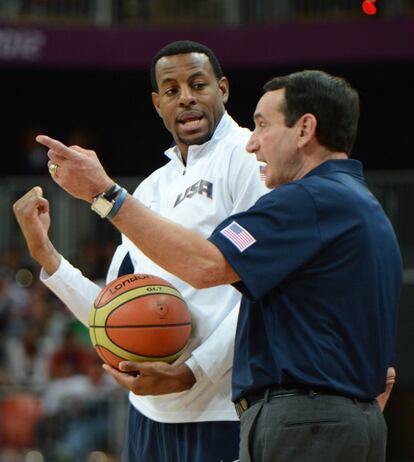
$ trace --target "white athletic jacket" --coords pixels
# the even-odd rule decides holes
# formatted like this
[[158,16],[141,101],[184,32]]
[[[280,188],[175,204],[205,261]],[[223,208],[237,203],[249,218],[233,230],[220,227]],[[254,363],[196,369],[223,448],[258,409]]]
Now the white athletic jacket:
[[[232,214],[249,208],[267,190],[260,176],[259,165],[254,155],[246,153],[245,147],[250,135],[249,130],[239,127],[226,112],[222,118],[212,138],[202,145],[190,145],[185,166],[178,151],[175,147],[165,151],[170,161],[143,181],[133,194],[139,201],[164,217],[197,231],[207,238],[223,219]],[[171,282],[183,295],[192,312],[193,330],[189,346],[191,357],[185,362],[192,370],[197,380],[192,389],[182,392],[159,396],[149,396],[143,397],[130,393],[130,402],[142,413],[151,419],[168,423],[197,421],[238,420],[231,399],[231,370],[234,340],[240,295],[232,286],[224,285],[207,289],[197,290],[153,263],[126,237],[122,235],[122,244],[117,248],[107,275],[107,282],[115,279],[124,256],[129,252],[136,272],[157,275]],[[85,277],[66,260],[62,259],[59,269],[50,277],[42,270],[41,279],[72,311],[87,326],[89,309],[101,288]]]

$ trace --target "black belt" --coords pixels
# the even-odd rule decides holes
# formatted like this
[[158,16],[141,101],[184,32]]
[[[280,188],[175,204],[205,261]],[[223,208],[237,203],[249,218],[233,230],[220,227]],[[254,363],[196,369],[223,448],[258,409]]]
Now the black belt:
[[264,400],[266,393],[268,394],[268,399],[275,398],[280,398],[292,396],[308,395],[311,397],[318,395],[333,395],[348,398],[358,402],[372,402],[374,399],[363,399],[346,396],[332,390],[323,388],[314,387],[291,386],[293,387],[276,387],[262,390],[246,395],[236,402],[235,403],[236,412],[239,418],[246,410],[256,403]]

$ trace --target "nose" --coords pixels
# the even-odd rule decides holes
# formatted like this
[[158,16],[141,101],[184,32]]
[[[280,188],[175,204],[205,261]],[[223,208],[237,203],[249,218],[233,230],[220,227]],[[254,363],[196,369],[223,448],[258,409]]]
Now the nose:
[[190,87],[186,86],[182,86],[180,90],[180,94],[179,103],[182,106],[190,106],[195,104],[196,102],[193,94]]
[[255,153],[257,152],[259,148],[259,144],[253,133],[250,138],[246,146],[246,148],[247,152],[251,153]]

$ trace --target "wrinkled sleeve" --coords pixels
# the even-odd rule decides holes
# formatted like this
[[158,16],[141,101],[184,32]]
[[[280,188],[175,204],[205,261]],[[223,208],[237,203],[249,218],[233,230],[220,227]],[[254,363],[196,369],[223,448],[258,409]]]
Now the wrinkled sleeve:
[[233,360],[234,344],[239,306],[239,302],[227,316],[204,342],[196,349],[192,353],[192,355],[186,363],[193,372],[197,380],[200,376],[204,372],[212,382],[216,382],[227,372],[231,369]]
[[40,275],[40,280],[63,302],[82,323],[88,326],[89,312],[97,295],[100,291],[101,287],[83,275],[80,270],[71,265],[67,260],[62,257],[60,265],[58,269],[53,275],[48,275],[42,267]]

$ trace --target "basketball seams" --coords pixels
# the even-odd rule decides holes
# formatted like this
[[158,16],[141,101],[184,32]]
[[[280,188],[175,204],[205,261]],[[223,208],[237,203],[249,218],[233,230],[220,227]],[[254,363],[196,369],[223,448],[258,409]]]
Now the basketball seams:
[[[161,294],[171,295],[178,298],[184,302],[185,301],[179,291],[175,288],[169,285],[165,284],[145,284],[147,285],[136,287],[132,287],[129,289],[125,290],[118,295],[114,298],[100,306],[101,299],[102,301],[103,296],[99,297],[99,300],[95,300],[94,307],[97,309],[105,308],[108,304],[114,302],[118,298],[128,294],[132,291],[144,291],[148,292],[138,296],[143,297],[146,295]],[[152,291],[148,291],[148,287],[161,287],[168,290],[160,292],[156,290]],[[105,292],[106,292],[110,289],[108,288]]]
[[[100,310],[107,307],[110,304],[114,304],[116,305],[115,301],[120,297],[131,295],[130,292],[138,292],[138,293],[138,297],[128,297],[131,298],[138,298],[149,295],[160,294],[170,295],[179,299],[184,302],[185,302],[183,298],[178,290],[168,285],[158,284],[146,284],[148,285],[132,288],[131,288],[117,295],[111,300],[100,306],[97,306],[100,304],[95,301],[94,306],[95,309]],[[162,291],[148,291],[148,287],[161,287],[168,290]],[[142,294],[139,294],[142,291],[146,292]],[[101,296],[99,300],[103,299]]]
[[[125,348],[121,347],[108,338],[106,331],[104,331],[102,336],[97,333],[97,342],[94,346],[107,351],[118,357],[120,361],[126,360],[137,361],[162,361],[171,362],[178,358],[182,353],[186,347],[181,348],[178,351],[166,356],[141,355]],[[103,343],[97,343],[101,340],[104,340],[100,337],[103,337],[110,341],[111,345],[111,350],[109,350],[103,341]],[[98,329],[105,329],[102,327],[98,327]]]
[[94,320],[94,325],[103,326],[107,326],[107,321],[110,316],[109,315],[117,310],[125,304],[129,302],[133,299],[137,299],[148,296],[159,295],[165,295],[177,298],[185,303],[182,297],[176,294],[177,290],[167,286],[156,286],[168,288],[172,291],[163,292],[153,291],[140,294],[145,288],[152,287],[152,285],[131,289],[118,295],[114,299],[99,308],[94,303],[93,310],[95,313]]
[[[148,280],[145,284],[146,286],[155,285],[160,285],[169,287],[174,288],[171,284],[159,277],[154,275],[148,274],[131,274],[133,273],[121,276],[114,280],[108,283],[101,291],[95,301],[95,305],[99,305],[102,301],[102,300],[108,296],[108,292],[112,293],[111,290],[115,283],[122,284],[129,283],[133,283],[137,281],[137,275],[139,281]],[[124,293],[131,289],[127,289],[120,293]],[[144,288],[144,285],[139,286]],[[178,292],[179,296],[181,294]],[[103,306],[106,304],[105,302]],[[131,279],[136,278],[133,280]]]
[[[95,324],[96,314],[96,309],[94,309],[95,307],[93,306],[90,311],[89,314],[89,326],[91,326]],[[94,330],[90,330],[90,334],[92,343],[94,346],[96,343],[96,338]]]
[[116,329],[135,328],[137,327],[142,328],[160,328],[183,327],[190,326],[193,324],[190,322],[186,322],[184,323],[180,323],[158,324],[150,324],[144,325],[140,324],[140,325],[133,324],[129,325],[109,325],[107,324],[103,325],[95,324],[90,324],[89,328],[103,328]]
[[[124,356],[119,356],[113,351],[108,350],[108,349],[105,345],[101,345],[98,343],[94,346],[99,348],[101,358],[105,361],[108,359],[104,357],[103,350],[114,356],[118,356],[120,362],[121,361],[134,361],[138,362],[153,361],[162,361],[170,363],[174,361],[182,354],[186,347],[180,349],[180,350],[167,356],[153,356],[149,355],[143,356],[123,348],[120,348],[119,352]],[[125,356],[128,356],[127,359]],[[118,345],[112,344],[116,346]]]

